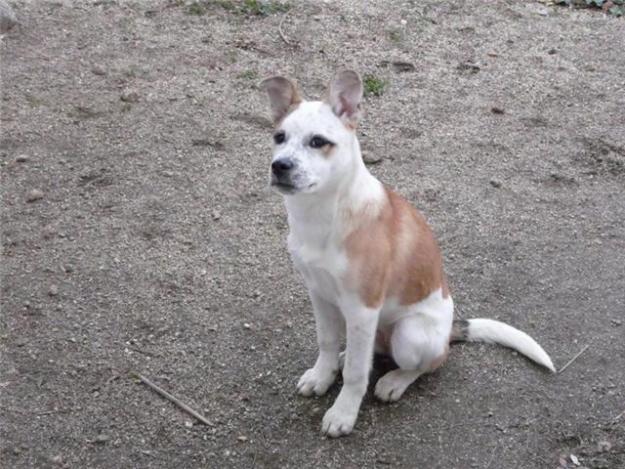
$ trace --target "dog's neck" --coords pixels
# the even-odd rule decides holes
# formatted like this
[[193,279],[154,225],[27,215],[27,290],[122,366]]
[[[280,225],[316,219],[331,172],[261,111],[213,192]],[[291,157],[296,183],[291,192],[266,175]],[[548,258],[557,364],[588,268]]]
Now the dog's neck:
[[287,210],[290,230],[289,241],[290,247],[304,246],[318,250],[326,249],[329,245],[343,241],[362,219],[362,212],[366,211],[368,216],[375,216],[381,205],[381,201],[385,199],[385,192],[383,186],[368,170],[363,162],[358,139],[354,136],[350,171],[337,185],[320,193],[306,194],[285,197],[285,203]]

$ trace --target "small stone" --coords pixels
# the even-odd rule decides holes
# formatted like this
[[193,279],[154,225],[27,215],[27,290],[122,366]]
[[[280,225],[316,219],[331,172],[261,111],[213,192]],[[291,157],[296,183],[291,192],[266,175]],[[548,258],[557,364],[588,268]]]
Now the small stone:
[[244,323],[243,326],[246,329],[250,329],[251,327],[252,326],[248,323]]
[[55,285],[51,285],[48,291],[48,295],[52,297],[57,296],[59,292],[58,286]]
[[0,33],[4,34],[14,27],[18,23],[14,12],[10,5],[4,0],[0,0]]
[[30,159],[30,157],[29,156],[25,154],[20,154],[22,155],[18,155],[15,159],[15,162],[20,163],[24,163],[29,161]]
[[548,53],[549,55],[553,55],[557,53],[557,50],[554,48],[553,48],[549,50]]
[[188,428],[192,428],[193,426],[193,422],[189,421],[185,421],[184,425]]
[[491,109],[491,111],[494,115],[495,114],[501,115],[505,113],[505,110],[502,108],[497,106],[493,106]]
[[54,227],[50,225],[45,225],[42,230],[42,235],[45,240],[52,239],[56,234],[56,231]]
[[413,72],[417,69],[416,68],[413,64],[409,62],[399,61],[392,62],[392,64],[393,70],[399,73],[406,72]]
[[382,160],[382,156],[377,153],[375,154],[371,154],[368,152],[362,154],[362,157],[365,164],[377,164],[381,162]]
[[103,68],[97,65],[94,65],[91,69],[91,71],[94,75],[103,76],[107,74],[106,70]]
[[613,325],[617,327],[622,325],[622,321],[617,319],[612,319],[611,321]]
[[245,442],[249,439],[246,436],[242,435],[241,435],[237,437],[238,441],[243,442]]
[[490,185],[496,188],[500,188],[502,185],[503,184],[499,181],[493,179],[489,181]]
[[139,101],[139,95],[136,91],[127,89],[123,91],[120,97],[121,101],[129,103],[135,103]]
[[104,444],[110,440],[110,436],[109,436],[105,434],[100,434],[95,437],[94,442],[100,444]]
[[218,210],[214,210],[212,213],[212,216],[213,220],[219,220],[221,218],[221,214]]
[[610,442],[605,440],[601,440],[603,441],[599,441],[597,445],[599,451],[602,452],[607,452],[611,450],[612,446]]
[[476,74],[481,70],[480,66],[474,63],[466,62],[462,63],[461,63],[455,68],[462,73],[472,74]]
[[44,194],[41,190],[37,189],[34,189],[29,192],[27,196],[26,201],[30,203],[44,198]]

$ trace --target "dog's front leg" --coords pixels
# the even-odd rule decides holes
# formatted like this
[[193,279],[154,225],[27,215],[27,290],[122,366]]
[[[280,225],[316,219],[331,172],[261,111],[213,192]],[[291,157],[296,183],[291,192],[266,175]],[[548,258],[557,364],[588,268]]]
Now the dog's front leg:
[[334,382],[338,371],[340,344],[340,339],[343,328],[343,320],[337,307],[326,301],[311,289],[310,296],[315,317],[319,354],[314,366],[306,371],[300,379],[297,386],[299,393],[305,396],[318,395],[323,395]]
[[379,314],[379,309],[368,308],[357,301],[351,300],[341,305],[341,310],[345,319],[347,340],[343,373],[343,386],[334,404],[325,414],[322,423],[322,432],[333,437],[349,434],[353,429],[363,397],[366,392],[373,358],[373,350]]

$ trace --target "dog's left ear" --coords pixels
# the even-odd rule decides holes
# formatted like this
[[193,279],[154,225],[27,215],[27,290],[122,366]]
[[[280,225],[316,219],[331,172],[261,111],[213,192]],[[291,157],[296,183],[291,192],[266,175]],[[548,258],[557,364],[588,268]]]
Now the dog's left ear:
[[266,91],[269,96],[273,119],[275,124],[279,123],[291,109],[302,101],[295,83],[285,77],[279,76],[264,79],[260,84],[260,88]]
[[363,95],[363,84],[361,78],[355,71],[349,70],[345,70],[338,73],[330,83],[327,91],[325,101],[329,104],[336,115],[349,125],[356,125],[360,114],[360,105]]

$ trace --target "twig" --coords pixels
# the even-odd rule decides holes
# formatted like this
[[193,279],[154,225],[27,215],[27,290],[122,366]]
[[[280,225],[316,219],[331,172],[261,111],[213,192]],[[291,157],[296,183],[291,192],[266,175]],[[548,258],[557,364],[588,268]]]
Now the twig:
[[281,19],[279,24],[278,29],[279,34],[282,39],[287,45],[291,46],[292,44],[287,38],[284,33],[282,29],[282,26],[285,20],[288,15],[288,12],[286,12]]
[[491,465],[495,457],[495,455],[499,445],[499,442],[496,442],[496,444],[492,452],[490,459],[488,463],[485,467],[485,469],[488,469]]
[[558,373],[561,373],[567,368],[584,352],[589,348],[589,345],[586,345],[585,347],[572,358],[560,369]]
[[133,374],[142,382],[163,397],[169,400],[201,422],[209,426],[214,426],[210,421],[193,409],[181,401],[177,398],[161,388],[142,375],[137,373]]
[[618,420],[625,414],[625,410],[612,419],[610,423],[614,423]]

